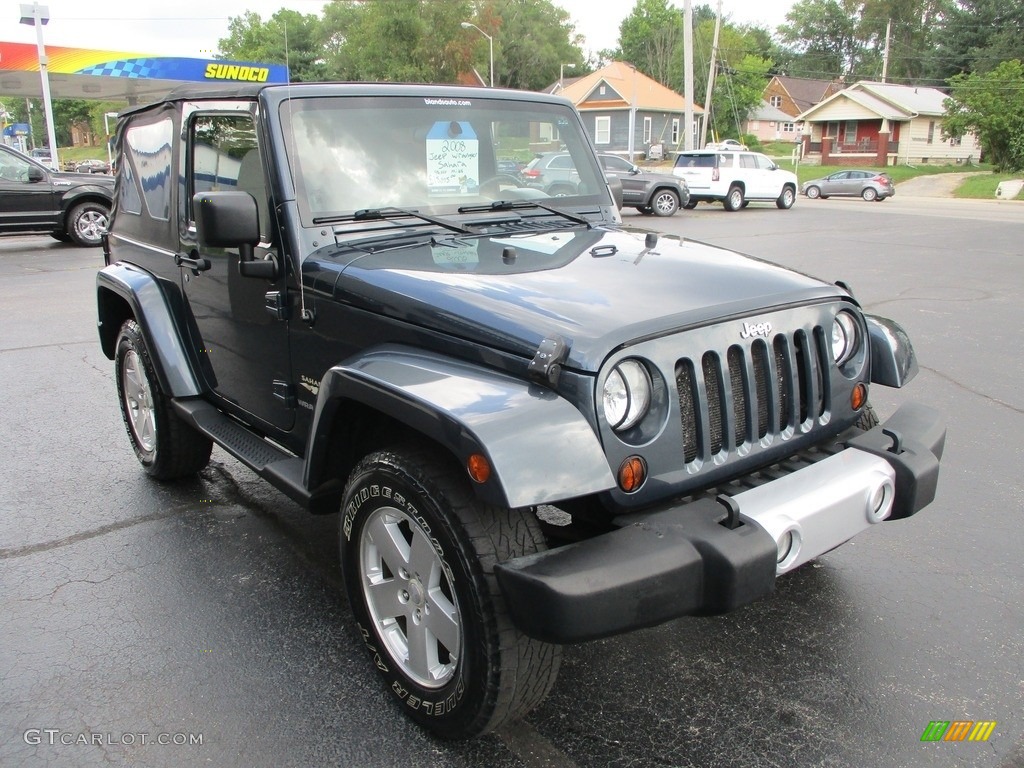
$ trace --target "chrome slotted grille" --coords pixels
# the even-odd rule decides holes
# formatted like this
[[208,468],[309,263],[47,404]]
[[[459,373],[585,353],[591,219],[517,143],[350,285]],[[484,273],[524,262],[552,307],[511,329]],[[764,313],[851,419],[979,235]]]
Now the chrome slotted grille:
[[723,355],[716,351],[707,351],[697,359],[683,358],[676,362],[676,378],[685,461],[710,460],[716,456],[759,444],[770,436],[809,427],[831,409],[828,369],[828,354],[823,328],[815,328],[777,335],[771,340],[755,339],[748,343],[731,345]]

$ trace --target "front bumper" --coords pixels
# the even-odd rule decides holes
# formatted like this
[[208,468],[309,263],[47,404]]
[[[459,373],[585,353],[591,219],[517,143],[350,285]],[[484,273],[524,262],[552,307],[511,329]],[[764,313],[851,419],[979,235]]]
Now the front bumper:
[[939,414],[930,408],[908,403],[882,425],[848,439],[842,451],[809,466],[721,501],[710,499],[660,508],[624,518],[624,527],[598,537],[496,565],[497,578],[516,626],[528,635],[548,642],[565,643],[599,638],[654,625],[686,615],[706,615],[727,612],[772,592],[776,577],[835,548],[875,523],[911,516],[934,499],[946,428]]

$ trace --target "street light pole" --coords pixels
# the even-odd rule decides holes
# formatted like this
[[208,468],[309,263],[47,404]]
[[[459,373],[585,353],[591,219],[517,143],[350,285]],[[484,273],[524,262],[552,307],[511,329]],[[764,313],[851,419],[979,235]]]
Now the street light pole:
[[48,77],[48,58],[45,51],[42,26],[49,22],[48,7],[39,5],[37,1],[31,5],[25,4],[20,5],[21,14],[20,23],[35,26],[37,35],[37,47],[48,141],[51,155],[50,164],[54,170],[59,170],[59,161],[57,153],[57,146],[54,129],[54,123]]
[[490,87],[494,88],[494,69],[493,46],[493,38],[476,25],[465,21],[460,23],[462,28],[474,28],[488,40],[489,44],[489,53],[490,69],[489,73],[490,77]]

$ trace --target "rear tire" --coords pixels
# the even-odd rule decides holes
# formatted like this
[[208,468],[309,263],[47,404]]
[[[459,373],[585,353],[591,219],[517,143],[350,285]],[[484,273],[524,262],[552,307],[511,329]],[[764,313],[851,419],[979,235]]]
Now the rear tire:
[[878,196],[877,192],[874,188],[868,187],[862,191],[861,195],[864,200],[870,202],[875,200]]
[[744,201],[744,193],[742,187],[735,185],[730,188],[726,197],[723,202],[726,211],[734,212],[739,210],[743,207]]
[[562,648],[526,637],[513,626],[493,571],[497,563],[545,549],[538,522],[530,510],[513,510],[484,504],[477,499],[464,472],[429,447],[409,444],[367,455],[350,474],[342,506],[340,550],[346,588],[354,617],[373,663],[404,712],[415,722],[445,738],[464,738],[482,734],[523,715],[543,700],[556,679]]
[[691,210],[697,207],[698,201],[694,200],[690,200],[682,207],[687,210]]
[[161,392],[148,349],[138,324],[133,320],[127,320],[122,326],[116,345],[115,364],[118,395],[123,419],[133,450],[147,473],[159,480],[170,480],[195,474],[209,463],[213,443],[182,421],[172,409],[168,398]]

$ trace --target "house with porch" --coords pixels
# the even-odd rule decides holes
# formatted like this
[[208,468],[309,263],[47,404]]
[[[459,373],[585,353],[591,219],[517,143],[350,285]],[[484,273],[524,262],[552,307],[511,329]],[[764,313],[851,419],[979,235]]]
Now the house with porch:
[[[686,102],[683,96],[652,79],[625,62],[614,62],[588,75],[564,81],[558,93],[572,101],[578,110],[598,151],[628,156],[632,147],[634,160],[641,154],[646,158],[656,157],[659,151],[664,155],[683,149],[685,144],[684,126]],[[704,110],[700,105],[693,104],[694,120],[690,128],[696,145]]]
[[745,128],[745,133],[753,135],[762,141],[798,141],[802,127],[797,120],[798,115],[841,89],[844,85],[838,81],[791,77],[783,75],[775,75],[764,88],[762,102],[748,117]]
[[975,136],[968,134],[960,139],[944,138],[942,132],[946,94],[935,88],[860,81],[809,108],[796,118],[803,122],[802,142],[804,157],[820,160],[823,165],[893,165],[899,163],[961,163],[979,157],[980,150]]

